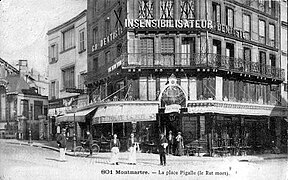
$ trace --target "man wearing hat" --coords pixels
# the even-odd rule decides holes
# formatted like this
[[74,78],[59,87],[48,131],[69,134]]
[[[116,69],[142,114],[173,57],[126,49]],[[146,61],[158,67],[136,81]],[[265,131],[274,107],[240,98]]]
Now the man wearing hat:
[[59,160],[63,162],[66,161],[65,155],[66,151],[67,140],[66,137],[66,131],[67,130],[63,129],[61,130],[61,134],[59,134],[57,138],[57,143],[60,149],[60,158]]
[[164,165],[165,167],[166,163],[166,147],[168,146],[168,142],[163,133],[160,134],[159,146],[158,146],[160,158],[160,165]]
[[88,131],[86,132],[87,136],[87,139],[85,143],[88,148],[89,148],[90,156],[92,156],[92,149],[93,139],[92,134]]
[[183,138],[180,131],[179,133],[178,131],[178,134],[176,138],[177,147],[176,150],[176,155],[182,156],[183,155],[183,151],[184,147]]
[[168,154],[174,154],[174,135],[173,135],[171,130],[169,131],[168,140]]

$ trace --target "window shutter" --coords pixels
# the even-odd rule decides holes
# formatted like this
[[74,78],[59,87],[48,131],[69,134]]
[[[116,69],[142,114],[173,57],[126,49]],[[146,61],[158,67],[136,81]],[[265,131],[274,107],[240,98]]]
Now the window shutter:
[[52,55],[51,46],[49,44],[48,51],[48,60],[50,64],[52,61]]
[[58,44],[56,44],[55,47],[55,60],[57,63],[58,59]]
[[50,81],[49,86],[49,97],[47,98],[52,99],[52,86]]
[[81,89],[81,84],[80,75],[78,73],[77,78],[78,89]]
[[56,99],[59,98],[59,82],[57,79],[55,82],[56,89],[55,87],[55,95]]

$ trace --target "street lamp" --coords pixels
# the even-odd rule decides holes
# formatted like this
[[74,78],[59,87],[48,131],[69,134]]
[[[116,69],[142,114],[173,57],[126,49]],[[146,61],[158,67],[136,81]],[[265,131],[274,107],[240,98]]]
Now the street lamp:
[[32,121],[31,110],[29,110],[29,139],[28,144],[31,145],[32,145],[32,135],[31,132],[32,134],[31,129],[31,125]]
[[76,128],[77,124],[76,126],[76,120],[75,116],[76,112],[76,105],[72,105],[74,116],[73,115],[74,120],[74,124],[73,139],[73,147],[74,157],[76,154],[75,155],[76,142],[76,134],[77,126]]

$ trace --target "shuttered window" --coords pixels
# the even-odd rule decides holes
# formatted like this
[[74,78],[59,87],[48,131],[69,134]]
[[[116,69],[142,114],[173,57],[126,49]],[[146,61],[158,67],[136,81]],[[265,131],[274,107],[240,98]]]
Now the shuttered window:
[[266,40],[265,42],[265,31],[266,33],[265,25],[265,21],[261,20],[259,20],[259,42],[265,44]]
[[63,51],[71,48],[75,46],[75,39],[74,35],[75,37],[74,33],[75,29],[73,28],[71,28],[71,29],[64,32],[63,33]]
[[63,86],[64,90],[66,88],[75,88],[75,76],[74,67],[70,67],[72,68],[69,68],[62,70],[63,78]]
[[140,41],[140,54],[141,52],[140,59],[140,64],[143,65],[153,65],[154,55],[154,38],[141,38]]
[[55,63],[58,61],[58,44],[53,44],[49,46],[49,62],[50,64]]
[[244,14],[243,15],[243,28],[244,34],[246,39],[250,40],[251,35],[250,30],[251,32],[251,20],[250,15]]
[[269,42],[270,44],[269,45],[274,47],[275,45],[275,25],[273,24],[269,24]]
[[233,9],[226,7],[226,25],[232,27],[234,27],[234,13]]
[[217,23],[221,23],[221,8],[220,4],[216,3],[213,2],[212,5],[212,21]]

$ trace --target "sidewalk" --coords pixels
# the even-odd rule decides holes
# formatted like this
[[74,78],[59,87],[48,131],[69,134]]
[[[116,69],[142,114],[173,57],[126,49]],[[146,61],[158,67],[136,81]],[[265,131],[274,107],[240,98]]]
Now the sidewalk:
[[[188,156],[180,156],[182,157],[169,155],[168,156],[170,160],[181,161],[233,161],[237,160],[235,161],[251,162],[267,160],[280,159],[287,159],[288,161],[288,154],[263,154],[259,155],[238,156],[216,157],[210,157]],[[33,141],[31,145],[31,146],[36,147],[47,149],[59,152],[59,149],[56,142],[54,141]],[[2,141],[9,144],[13,144],[30,146],[30,145],[27,140],[5,139],[1,139],[1,142]],[[138,153],[137,157],[144,160],[153,159],[158,159],[159,154],[142,153]],[[92,155],[98,158],[105,158],[105,159],[110,157],[110,153],[99,153],[96,155]],[[66,151],[66,155],[71,156],[75,156],[71,149]],[[121,151],[120,156],[127,156],[127,152],[122,152]],[[88,152],[87,155],[89,154]]]

